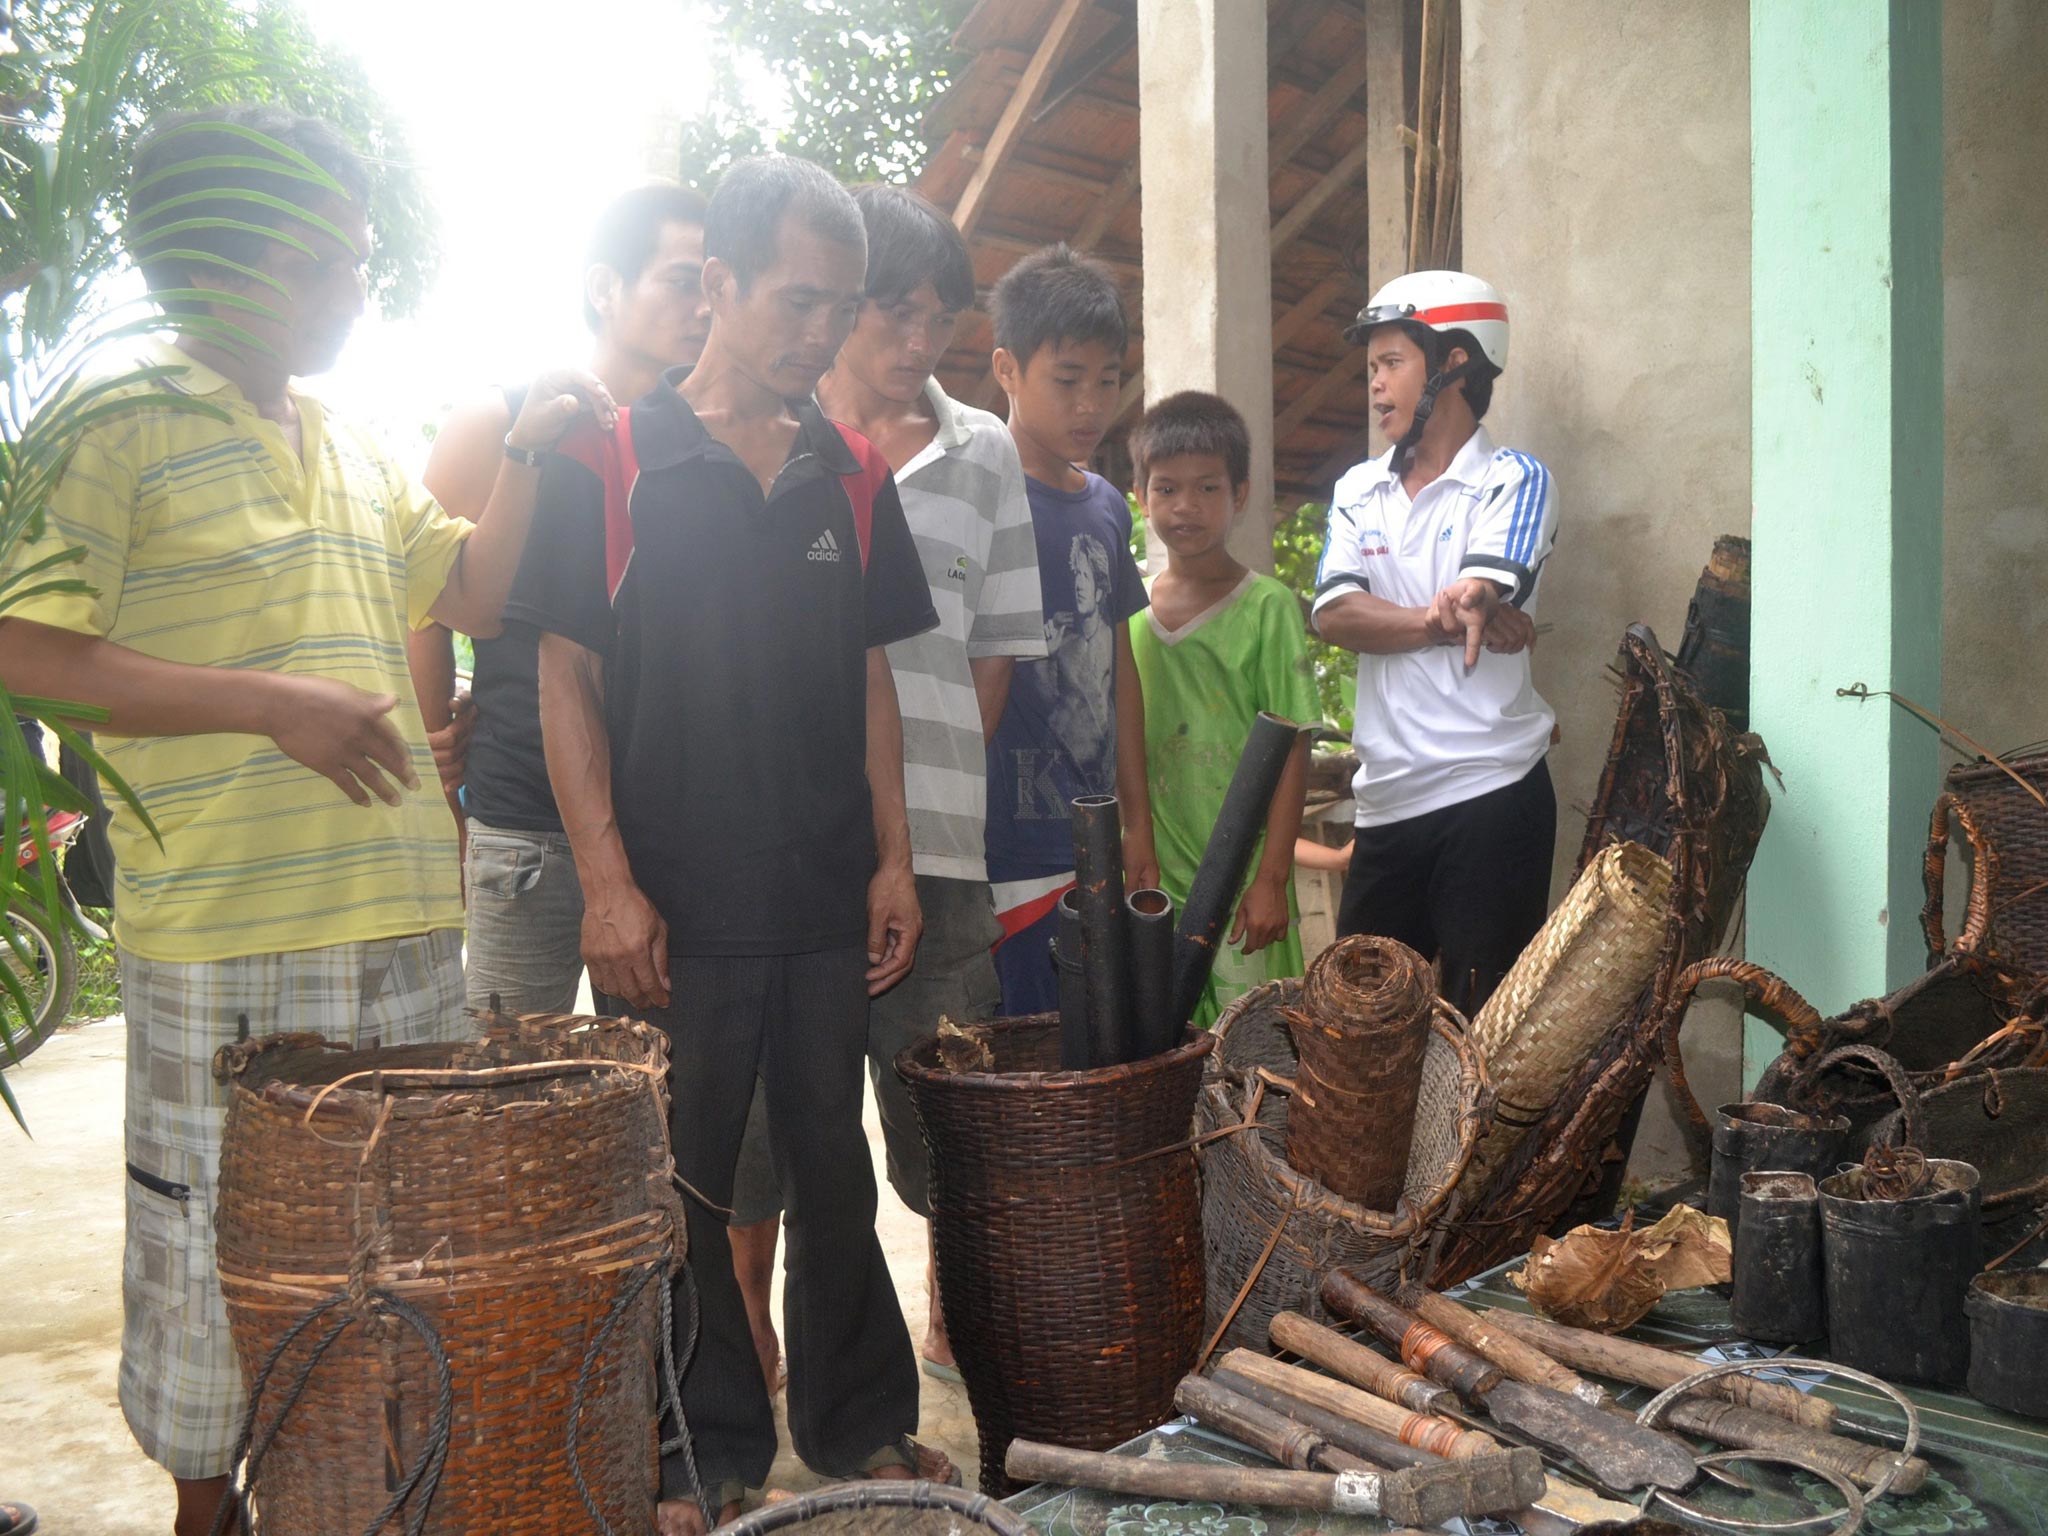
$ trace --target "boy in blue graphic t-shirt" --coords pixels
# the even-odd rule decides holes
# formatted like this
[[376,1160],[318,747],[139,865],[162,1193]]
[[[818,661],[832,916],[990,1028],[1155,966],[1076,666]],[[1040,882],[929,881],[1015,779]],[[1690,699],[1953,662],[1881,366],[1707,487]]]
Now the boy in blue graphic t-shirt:
[[1009,396],[1009,426],[1026,474],[1042,584],[1048,656],[1018,663],[1004,714],[988,749],[987,862],[1003,936],[995,951],[1005,1016],[1046,1012],[1056,1007],[1055,975],[1049,949],[1058,899],[1074,882],[1070,802],[1081,795],[1115,794],[1121,802],[1127,889],[1157,883],[1145,765],[1143,705],[1126,622],[1148,602],[1129,547],[1130,514],[1123,496],[1103,478],[1075,466],[1091,456],[1115,414],[1129,329],[1120,297],[1107,269],[1057,244],[1025,257],[993,290],[994,374]]

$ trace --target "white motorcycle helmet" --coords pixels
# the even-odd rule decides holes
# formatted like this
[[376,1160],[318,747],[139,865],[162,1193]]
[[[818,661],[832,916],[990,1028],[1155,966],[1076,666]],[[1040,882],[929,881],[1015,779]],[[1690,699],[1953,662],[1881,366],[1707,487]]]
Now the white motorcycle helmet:
[[1479,277],[1456,271],[1421,271],[1400,276],[1379,289],[1345,332],[1347,342],[1361,344],[1372,329],[1388,324],[1421,327],[1448,337],[1470,338],[1493,373],[1503,372],[1507,360],[1509,335],[1507,306],[1497,289]]
[[1419,444],[1441,390],[1464,378],[1488,379],[1504,371],[1508,346],[1508,316],[1504,299],[1491,284],[1464,272],[1434,270],[1405,274],[1380,288],[1345,331],[1346,341],[1361,346],[1375,328],[1398,324],[1429,351],[1424,333],[1431,333],[1467,351],[1467,362],[1446,370],[1436,357],[1409,427],[1393,448],[1390,462],[1397,474],[1405,468]]

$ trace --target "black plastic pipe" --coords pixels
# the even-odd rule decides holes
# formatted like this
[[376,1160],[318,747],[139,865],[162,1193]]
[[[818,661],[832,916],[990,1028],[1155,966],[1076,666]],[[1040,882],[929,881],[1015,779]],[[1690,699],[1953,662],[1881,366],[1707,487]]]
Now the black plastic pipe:
[[1214,963],[1216,950],[1232,914],[1253,851],[1264,828],[1270,805],[1302,729],[1293,722],[1262,710],[1254,722],[1189,891],[1175,935],[1170,1016],[1176,1031],[1187,1023],[1199,1003]]
[[1179,1041],[1181,1029],[1172,1016],[1172,970],[1175,906],[1164,890],[1149,888],[1132,892],[1125,898],[1134,1011],[1132,1060],[1144,1059],[1172,1049]]
[[1087,1005],[1083,973],[1083,939],[1076,887],[1065,891],[1057,905],[1056,936],[1052,947],[1057,976],[1057,1002],[1060,1020],[1060,1065],[1063,1070],[1083,1070],[1090,1066],[1090,1054]]
[[1119,806],[1115,796],[1088,796],[1073,800],[1071,810],[1077,877],[1076,897],[1083,937],[1082,965],[1089,1040],[1089,1066],[1100,1068],[1132,1060],[1132,1004],[1124,905],[1125,898]]

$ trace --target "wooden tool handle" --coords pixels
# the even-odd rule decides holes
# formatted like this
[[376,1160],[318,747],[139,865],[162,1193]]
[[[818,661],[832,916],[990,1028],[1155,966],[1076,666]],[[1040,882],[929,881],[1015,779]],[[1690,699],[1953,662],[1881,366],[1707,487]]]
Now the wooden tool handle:
[[1331,1474],[1184,1463],[1071,1449],[1017,1439],[1006,1450],[1005,1471],[1018,1482],[1045,1482],[1176,1501],[1234,1503],[1328,1511],[1337,1507],[1337,1478]]
[[1297,1313],[1281,1312],[1272,1319],[1268,1333],[1273,1345],[1300,1356],[1340,1377],[1381,1397],[1419,1413],[1435,1413],[1446,1407],[1457,1407],[1448,1388],[1436,1384],[1367,1347]]
[[1599,1406],[1609,1399],[1603,1389],[1568,1369],[1528,1342],[1490,1325],[1492,1313],[1482,1315],[1441,1294],[1421,1288],[1409,1300],[1410,1309],[1425,1322],[1445,1332],[1496,1365],[1514,1380],[1560,1392]]
[[1475,1401],[1503,1381],[1503,1372],[1496,1366],[1340,1269],[1327,1274],[1320,1294],[1325,1305],[1334,1312],[1365,1325],[1399,1350],[1402,1360],[1413,1369]]
[[1253,1381],[1269,1384],[1305,1401],[1393,1437],[1404,1444],[1443,1457],[1469,1457],[1499,1450],[1497,1443],[1484,1434],[1465,1430],[1448,1419],[1416,1414],[1348,1384],[1237,1348],[1225,1356],[1221,1366]]
[[1874,1486],[1888,1471],[1899,1469],[1889,1492],[1908,1496],[1923,1487],[1932,1469],[1919,1457],[1904,1458],[1894,1451],[1814,1430],[1762,1411],[1719,1400],[1689,1396],[1672,1403],[1664,1414],[1664,1421],[1677,1428],[1729,1445],[1749,1449],[1783,1450],[1799,1454],[1817,1466],[1837,1473],[1867,1487]]
[[[1660,1390],[1675,1384],[1697,1370],[1696,1361],[1644,1343],[1565,1326],[1549,1320],[1500,1309],[1488,1315],[1495,1326],[1529,1342],[1574,1369]],[[1782,1383],[1731,1375],[1704,1384],[1699,1395],[1723,1398],[1820,1431],[1832,1431],[1837,1420],[1833,1403]]]
[[1308,1471],[1316,1466],[1316,1452],[1326,1444],[1318,1434],[1202,1376],[1191,1374],[1183,1378],[1175,1394],[1175,1406],[1204,1425],[1223,1432],[1289,1468]]
[[1306,1401],[1270,1383],[1255,1381],[1219,1365],[1210,1378],[1231,1390],[1313,1430],[1332,1446],[1339,1447],[1379,1467],[1397,1469],[1439,1462],[1442,1458],[1404,1443],[1396,1437]]

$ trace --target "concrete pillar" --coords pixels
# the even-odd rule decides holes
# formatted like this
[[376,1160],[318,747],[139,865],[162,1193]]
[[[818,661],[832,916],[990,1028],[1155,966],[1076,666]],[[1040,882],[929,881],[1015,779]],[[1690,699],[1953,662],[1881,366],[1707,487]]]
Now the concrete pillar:
[[[1748,887],[1748,954],[1795,984],[1825,1015],[1905,980],[1925,965],[1916,919],[1927,815],[1938,784],[1937,740],[1930,729],[1887,701],[1840,698],[1838,688],[1894,689],[1937,711],[1942,671],[1942,181],[1941,8],[1910,0],[1771,0],[1751,4],[1753,476],[1754,538],[1752,717],[1784,779]],[[1780,1048],[1775,1033],[1751,1020],[1745,1046],[1746,1081]]]
[[1190,387],[1212,391],[1229,400],[1247,418],[1252,438],[1252,488],[1247,507],[1229,541],[1236,557],[1261,572],[1273,570],[1273,398],[1268,184],[1266,7],[1239,0],[1138,0],[1145,360],[1147,402]]

